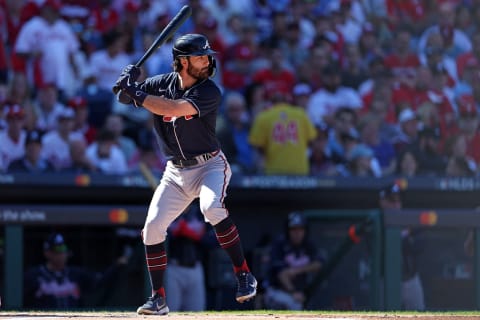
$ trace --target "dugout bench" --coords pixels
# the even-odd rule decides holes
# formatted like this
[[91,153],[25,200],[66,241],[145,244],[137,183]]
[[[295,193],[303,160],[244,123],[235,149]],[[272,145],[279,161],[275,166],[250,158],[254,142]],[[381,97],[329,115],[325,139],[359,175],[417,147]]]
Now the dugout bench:
[[384,257],[385,295],[385,310],[400,310],[401,306],[401,279],[402,275],[401,264],[401,230],[406,227],[423,228],[474,228],[474,262],[473,273],[475,296],[475,306],[477,310],[480,309],[480,212],[468,209],[402,209],[400,210],[386,210],[383,215],[385,253]]
[[[60,225],[67,226],[108,226],[117,227],[140,226],[144,223],[147,207],[134,205],[122,206],[98,205],[58,205],[30,204],[26,205],[4,204],[0,206],[0,225],[4,225],[5,236],[4,251],[4,271],[3,280],[5,293],[2,297],[2,309],[20,309],[23,305],[23,287],[24,259],[23,255],[25,243],[23,227],[27,225],[40,226]],[[145,290],[145,296],[150,296],[150,290],[146,285]],[[145,272],[145,283],[149,282],[147,272]]]

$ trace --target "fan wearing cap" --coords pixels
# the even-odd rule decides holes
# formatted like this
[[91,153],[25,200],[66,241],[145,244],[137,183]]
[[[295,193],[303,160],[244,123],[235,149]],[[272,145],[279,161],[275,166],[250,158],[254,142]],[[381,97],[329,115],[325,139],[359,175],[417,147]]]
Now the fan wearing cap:
[[56,129],[57,125],[57,118],[60,113],[62,113],[65,106],[60,102],[59,97],[59,93],[58,89],[55,84],[51,83],[45,83],[35,88],[37,89],[35,98],[34,99],[32,107],[35,120],[35,128],[44,131],[48,131]]
[[[418,269],[417,259],[421,250],[421,246],[417,239],[418,230],[406,228],[401,231],[402,245],[402,274],[401,297],[403,310],[414,310],[421,311],[425,310],[425,304],[423,286]],[[398,184],[393,183],[380,190],[379,195],[379,206],[382,211],[387,210],[401,210],[403,206],[402,199],[402,190]]]
[[412,144],[417,138],[419,129],[417,116],[415,112],[410,108],[404,108],[400,113],[398,117],[399,129],[399,134],[394,140],[395,147],[397,151],[399,151],[406,146]]
[[24,276],[24,306],[28,308],[53,310],[58,309],[68,309],[85,307],[85,296],[105,286],[112,284],[121,273],[128,262],[130,252],[127,251],[103,272],[97,272],[86,267],[69,265],[68,262],[71,252],[67,244],[63,235],[55,232],[47,236],[43,243],[43,254],[46,261],[39,265],[28,267]]
[[292,93],[292,104],[304,108],[302,109],[306,109],[308,104],[308,101],[312,92],[312,89],[310,84],[302,82],[296,84],[293,88]]
[[226,192],[232,173],[229,162],[222,151],[216,133],[217,116],[222,100],[220,88],[211,78],[214,74],[216,69],[215,51],[211,48],[207,37],[201,34],[189,33],[176,38],[172,49],[173,63],[173,72],[148,77],[140,83],[135,82],[141,76],[141,70],[133,65],[126,66],[113,88],[119,101],[125,104],[133,102],[135,106],[145,108],[153,114],[154,128],[167,160],[167,165],[150,203],[143,231],[143,242],[145,246],[147,268],[150,275],[152,294],[143,305],[137,309],[137,314],[168,314],[169,310],[166,301],[167,293],[164,286],[164,276],[167,266],[166,237],[169,226],[194,199],[199,198],[201,212],[213,227],[220,245],[231,259],[237,280],[236,301],[242,303],[251,299],[256,295],[257,282],[250,270],[243,252],[243,248],[237,228],[224,203]]
[[126,158],[120,147],[116,144],[116,135],[109,129],[104,128],[96,135],[96,140],[85,149],[85,155],[89,162],[95,166],[97,171],[107,174],[125,174],[128,170],[128,166]]
[[32,130],[27,132],[25,143],[25,154],[22,158],[12,161],[8,167],[7,171],[13,173],[24,172],[29,173],[52,172],[54,171],[54,167],[49,161],[44,159],[41,157],[42,147],[42,132],[36,130]]
[[25,112],[22,106],[16,105],[6,105],[3,110],[5,119],[7,124],[7,128],[0,131],[0,156],[1,160],[0,163],[3,163],[3,167],[0,167],[0,171],[6,171],[8,166],[12,161],[23,157],[25,153],[25,141],[26,137],[25,124]]
[[85,138],[81,133],[73,131],[74,127],[74,120],[75,114],[74,110],[66,106],[58,115],[56,129],[46,133],[42,139],[43,145],[42,157],[52,163],[57,171],[67,168],[71,165],[71,157],[69,149],[69,143],[73,140],[84,140]]
[[307,287],[312,276],[320,270],[324,262],[320,254],[318,247],[309,239],[307,231],[307,222],[306,218],[302,212],[295,211],[288,214],[285,233],[279,235],[272,244],[270,253],[269,276],[266,288],[265,299],[266,309],[275,309],[303,310],[306,297],[304,291]]

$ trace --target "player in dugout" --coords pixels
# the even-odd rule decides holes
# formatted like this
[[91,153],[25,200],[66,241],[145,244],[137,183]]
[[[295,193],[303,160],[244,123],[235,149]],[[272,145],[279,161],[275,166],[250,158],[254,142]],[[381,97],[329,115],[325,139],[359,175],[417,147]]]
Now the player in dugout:
[[128,262],[130,253],[126,253],[117,259],[113,265],[108,268],[103,272],[94,271],[82,266],[70,266],[68,262],[71,252],[62,234],[58,233],[51,233],[46,239],[43,244],[43,251],[45,259],[45,263],[28,268],[24,277],[24,306],[29,308],[49,310],[61,310],[84,307],[86,295],[99,289],[99,286],[103,286],[114,282]]

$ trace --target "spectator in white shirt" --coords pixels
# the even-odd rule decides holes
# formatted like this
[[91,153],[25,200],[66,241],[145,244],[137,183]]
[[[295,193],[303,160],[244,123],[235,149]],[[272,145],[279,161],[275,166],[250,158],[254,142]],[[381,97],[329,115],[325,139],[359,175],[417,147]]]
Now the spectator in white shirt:
[[75,140],[84,140],[84,137],[81,133],[73,131],[74,127],[74,120],[75,114],[72,108],[64,108],[59,114],[57,120],[57,129],[46,133],[43,137],[42,140],[43,145],[42,158],[47,160],[52,163],[57,171],[69,167],[71,164],[71,158],[69,148],[70,141]]
[[312,94],[307,105],[307,111],[312,121],[315,125],[321,125],[324,123],[331,125],[336,111],[341,108],[349,108],[355,110],[359,110],[363,104],[359,94],[354,89],[342,86],[341,84],[341,80],[340,68],[331,63],[322,70],[323,87]]
[[58,90],[55,84],[51,83],[46,83],[38,87],[36,98],[33,102],[33,116],[35,119],[35,125],[34,129],[42,131],[50,131],[56,129],[58,115],[62,112],[65,107],[59,100],[58,94]]
[[104,128],[110,131],[115,135],[116,145],[121,149],[125,156],[128,164],[132,159],[139,151],[137,146],[134,140],[126,135],[125,134],[125,125],[124,118],[118,114],[113,113],[108,115],[105,121]]
[[123,153],[120,148],[116,145],[115,136],[111,131],[103,129],[97,135],[96,141],[89,145],[86,151],[86,155],[93,163],[100,172],[107,174],[124,174],[128,171],[127,162]]
[[118,75],[126,65],[131,64],[131,60],[129,56],[126,52],[127,36],[116,30],[114,30],[105,34],[103,38],[105,45],[105,49],[99,50],[92,53],[89,62],[89,67],[92,73],[92,76],[96,78],[96,83],[99,88],[111,91],[112,85],[116,82]]
[[71,95],[77,86],[75,82],[77,81],[76,76],[74,58],[75,53],[80,49],[79,41],[69,24],[59,16],[61,5],[61,0],[45,0],[40,7],[40,14],[32,18],[25,23],[20,30],[15,45],[14,50],[17,54],[26,58],[32,63],[31,69],[26,71],[35,77],[30,81],[37,86],[43,83],[53,83],[58,87],[62,94]]
[[467,34],[455,26],[456,10],[456,4],[444,0],[438,7],[438,14],[434,15],[438,22],[428,28],[421,34],[418,45],[418,53],[423,54],[426,50],[428,39],[433,33],[437,33],[441,35],[444,41],[445,54],[453,58],[455,58],[461,54],[472,50],[472,43]]

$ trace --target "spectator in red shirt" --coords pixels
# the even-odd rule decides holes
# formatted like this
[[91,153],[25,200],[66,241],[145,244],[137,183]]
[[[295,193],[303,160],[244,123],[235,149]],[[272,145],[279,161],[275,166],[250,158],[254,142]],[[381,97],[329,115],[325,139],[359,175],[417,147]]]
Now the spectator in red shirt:
[[443,78],[445,74],[436,70],[435,75],[429,67],[422,66],[417,69],[415,81],[406,85],[397,85],[394,87],[392,99],[398,110],[402,110],[406,106],[410,106],[415,112],[419,106],[426,102],[431,102],[436,106],[440,116],[440,120],[442,136],[447,132],[452,124],[454,117],[454,110],[452,104],[440,87]]
[[384,63],[387,68],[391,70],[394,75],[398,75],[402,74],[407,75],[415,72],[416,68],[420,65],[420,61],[418,57],[416,52],[412,51],[411,46],[412,36],[410,31],[405,28],[395,29],[395,33],[393,39],[392,38],[393,49],[384,59]]
[[429,21],[427,17],[428,10],[427,12],[428,0],[385,0],[386,4],[387,14],[387,20],[389,24],[391,30],[395,30],[397,28],[401,25],[408,25],[414,28],[414,33],[418,34],[422,31],[429,25]]
[[250,22],[243,21],[239,31],[236,35],[237,40],[230,44],[227,43],[227,48],[225,54],[225,61],[227,61],[236,55],[238,48],[248,48],[253,56],[257,57],[259,53],[259,46],[257,29],[256,25]]
[[375,100],[384,100],[381,102],[385,103],[386,107],[384,111],[386,112],[384,119],[387,123],[394,124],[397,122],[397,117],[398,111],[393,103],[392,96],[392,91],[394,78],[390,70],[386,68],[382,58],[378,58],[371,62],[368,70],[369,74],[369,78],[367,79],[359,86],[358,91],[363,103],[360,113],[363,114],[372,111],[372,106]]
[[102,35],[108,32],[113,30],[119,26],[120,22],[120,16],[118,12],[112,7],[112,0],[99,0],[94,2],[97,4],[92,8],[90,13],[90,17],[87,23],[87,27],[92,30],[92,35],[88,43],[96,49],[100,49],[103,45],[102,39]]
[[90,15],[91,19],[88,24],[93,27],[95,31],[99,32],[101,34],[110,31],[114,29],[118,26],[120,21],[120,17],[118,13],[112,6],[112,0],[99,0],[96,5],[93,9]]
[[282,49],[278,47],[273,47],[269,49],[270,51],[269,60],[270,64],[268,67],[258,70],[253,76],[253,81],[255,82],[262,83],[268,95],[272,95],[278,93],[286,97],[290,96],[295,83],[295,76],[293,72],[286,67],[285,61]]
[[223,86],[227,89],[242,92],[250,84],[252,80],[253,66],[253,62],[254,58],[253,53],[248,46],[237,46],[236,51],[232,57],[228,61],[223,68],[222,77]]

